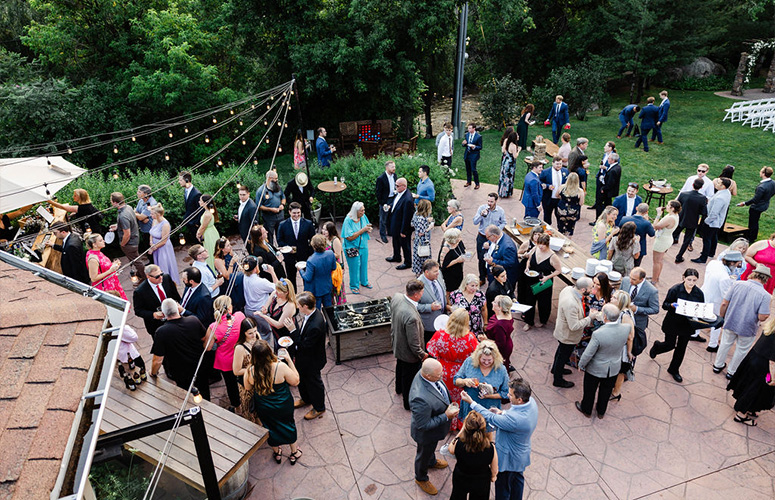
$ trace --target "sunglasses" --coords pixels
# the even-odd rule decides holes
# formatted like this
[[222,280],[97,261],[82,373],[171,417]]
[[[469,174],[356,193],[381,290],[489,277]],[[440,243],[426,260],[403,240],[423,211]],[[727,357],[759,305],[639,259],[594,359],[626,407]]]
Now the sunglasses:
[[632,187],[636,189],[640,188],[639,187],[638,183],[630,182],[632,183],[628,183],[628,187]]
[[697,172],[701,173],[705,173],[708,171],[704,169],[697,169]]
[[161,278],[164,274],[165,273],[160,273],[160,274],[153,276],[155,275],[149,275],[150,278],[156,279]]

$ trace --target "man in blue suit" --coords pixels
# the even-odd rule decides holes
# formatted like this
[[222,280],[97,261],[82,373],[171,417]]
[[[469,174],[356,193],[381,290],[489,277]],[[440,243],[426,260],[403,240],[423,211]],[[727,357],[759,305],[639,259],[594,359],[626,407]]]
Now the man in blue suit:
[[642,109],[636,104],[629,104],[622,109],[619,114],[619,118],[621,125],[617,135],[617,139],[620,139],[623,131],[628,127],[626,137],[630,137],[632,130],[634,126],[634,115]]
[[552,128],[553,143],[558,144],[562,131],[566,124],[569,125],[569,114],[568,105],[563,102],[563,95],[557,95],[554,103],[547,119],[550,121]]
[[325,138],[327,134],[326,129],[321,126],[318,130],[318,137],[316,141],[316,148],[319,164],[322,168],[329,167],[332,156],[336,149],[334,146],[329,146]]
[[475,185],[475,189],[480,189],[480,183],[477,168],[477,163],[480,157],[480,153],[483,142],[481,134],[477,133],[475,123],[471,122],[468,125],[468,131],[465,137],[462,141],[462,144],[465,149],[464,154],[464,160],[466,168],[467,180],[465,187],[470,187],[472,180],[472,176]]
[[193,215],[200,210],[199,202],[201,195],[200,191],[192,185],[192,176],[190,172],[184,171],[179,173],[179,185],[184,188],[184,207],[185,205],[184,219],[189,239],[192,243],[196,241],[196,235],[199,225],[199,217]]
[[543,170],[539,177],[543,190],[542,199],[542,203],[544,214],[544,221],[548,224],[552,225],[552,216],[560,200],[559,188],[566,182],[570,170],[562,167],[562,158],[555,156],[553,160],[552,168]]
[[522,199],[522,203],[525,207],[525,217],[538,217],[540,213],[541,209],[542,190],[541,186],[540,175],[543,169],[543,165],[538,161],[531,163],[531,169],[525,177],[523,193]]
[[325,236],[318,234],[312,237],[311,243],[314,253],[307,259],[305,268],[300,271],[301,276],[304,282],[304,288],[305,292],[309,292],[316,297],[316,308],[327,307],[332,305],[332,294],[333,286],[331,274],[337,268],[337,263],[336,258],[331,250],[326,250],[327,242]]
[[641,111],[639,115],[641,119],[641,133],[636,142],[634,147],[638,149],[642,141],[644,147],[644,151],[648,153],[648,136],[649,132],[656,128],[659,117],[659,109],[654,105],[655,97],[648,97],[646,106]]
[[182,316],[194,316],[198,318],[203,325],[210,325],[214,320],[213,300],[206,286],[201,285],[202,278],[200,270],[194,267],[188,267],[182,271],[181,276],[185,288],[180,306],[179,311]]
[[658,121],[656,122],[656,126],[653,130],[651,139],[652,143],[656,139],[660,145],[663,144],[661,129],[662,124],[667,121],[670,104],[667,91],[663,90],[660,94],[662,101],[658,109]]
[[637,206],[643,201],[637,194],[639,187],[637,183],[629,183],[626,193],[618,196],[614,199],[612,205],[619,210],[616,221],[616,226],[620,228],[622,221],[621,223],[623,217],[635,215]]
[[633,222],[636,226],[636,233],[640,238],[640,254],[638,258],[634,260],[634,265],[639,266],[646,254],[647,250],[646,236],[655,237],[655,231],[651,223],[648,219],[649,204],[641,203],[637,205],[635,215],[622,217],[620,222],[622,225],[628,222]]
[[503,267],[506,271],[509,282],[514,290],[518,279],[518,274],[519,270],[517,256],[517,248],[511,237],[507,236],[500,228],[494,225],[491,225],[486,228],[486,233],[489,244],[488,251],[484,258],[488,268],[487,276],[489,284],[494,278],[492,271],[492,267],[497,265]]
[[284,260],[287,278],[297,290],[299,289],[297,285],[297,270],[296,266],[297,262],[306,261],[313,252],[310,242],[315,233],[314,226],[312,222],[302,217],[302,212],[301,205],[297,202],[292,202],[289,207],[289,218],[280,223],[277,230],[277,240],[280,247],[288,246],[292,247],[292,251],[284,255]]

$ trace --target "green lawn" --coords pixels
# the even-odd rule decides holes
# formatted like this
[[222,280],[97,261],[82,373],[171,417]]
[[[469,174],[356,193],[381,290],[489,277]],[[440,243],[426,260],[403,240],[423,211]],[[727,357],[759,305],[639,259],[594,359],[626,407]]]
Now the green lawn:
[[[724,109],[732,104],[733,100],[715,96],[712,92],[686,91],[670,91],[671,106],[669,120],[663,127],[664,145],[651,144],[649,153],[634,149],[635,138],[614,139],[619,128],[618,112],[626,104],[625,96],[615,96],[611,114],[604,118],[599,112],[589,113],[585,122],[571,118],[572,145],[579,136],[587,137],[591,141],[587,151],[594,175],[606,141],[615,140],[623,169],[622,183],[635,182],[642,184],[652,178],[666,178],[678,191],[688,176],[694,174],[699,163],[708,163],[712,177],[716,177],[728,163],[736,167],[735,178],[739,192],[733,203],[750,199],[759,180],[758,172],[764,165],[775,166],[775,134],[735,123],[723,122]],[[478,166],[481,182],[498,184],[501,156],[499,142],[502,131],[488,130],[483,133],[483,150]],[[761,217],[761,238],[775,231],[775,217],[772,209]],[[728,222],[747,225],[748,208],[730,207]],[[453,163],[458,178],[465,179],[465,168],[462,156],[462,148],[457,141]],[[529,130],[530,140],[540,133],[551,140],[551,130],[538,123]],[[516,187],[521,187],[524,170],[523,158],[530,153],[521,152],[518,162]],[[435,140],[419,140],[418,149],[435,155]],[[594,193],[590,190],[587,203],[594,203]]]

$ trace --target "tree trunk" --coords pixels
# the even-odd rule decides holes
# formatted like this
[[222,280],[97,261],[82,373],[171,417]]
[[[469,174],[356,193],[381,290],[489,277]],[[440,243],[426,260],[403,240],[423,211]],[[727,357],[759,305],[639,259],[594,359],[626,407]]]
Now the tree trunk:
[[731,91],[731,95],[736,96],[743,96],[743,90],[742,88],[744,83],[747,64],[749,54],[742,51],[736,74],[732,87]]
[[404,112],[401,117],[401,129],[405,140],[409,139],[414,136],[413,124],[414,120],[414,116],[411,112],[408,113]]
[[764,93],[775,93],[775,53],[774,53],[768,72],[764,85],[763,90]]
[[432,117],[431,113],[433,100],[432,95],[432,89],[429,87],[425,94],[424,99],[424,111],[426,128],[425,139],[434,138],[432,127]]

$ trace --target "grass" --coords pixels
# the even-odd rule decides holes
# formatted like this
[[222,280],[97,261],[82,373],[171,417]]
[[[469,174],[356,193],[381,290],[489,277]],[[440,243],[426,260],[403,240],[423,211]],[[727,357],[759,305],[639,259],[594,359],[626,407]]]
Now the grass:
[[[766,165],[775,167],[775,134],[735,123],[722,122],[726,108],[736,101],[704,91],[670,91],[671,108],[668,122],[663,127],[664,145],[651,144],[649,153],[634,148],[635,138],[615,139],[619,127],[618,112],[626,103],[626,95],[615,96],[611,113],[605,118],[598,112],[589,113],[583,122],[571,118],[572,145],[580,135],[591,141],[587,151],[594,172],[590,172],[590,178],[594,175],[606,142],[614,139],[623,166],[622,185],[632,181],[642,184],[652,178],[666,178],[678,191],[688,176],[695,174],[698,163],[707,163],[710,167],[710,175],[714,179],[728,163],[737,167],[734,178],[738,186],[738,195],[732,199],[732,204],[750,199],[759,180],[759,170]],[[499,143],[502,131],[488,130],[483,133],[483,150],[478,166],[480,181],[498,185],[501,156]],[[760,238],[775,232],[775,219],[773,207],[761,216]],[[748,208],[732,206],[729,211],[728,222],[747,226]],[[465,168],[461,148],[457,140],[452,167],[457,170],[457,178],[465,179]],[[540,133],[551,140],[551,130],[538,123],[528,131],[530,140]],[[418,141],[418,150],[435,154],[435,143],[433,139]],[[523,177],[525,171],[523,158],[531,153],[521,152],[517,164],[517,178]],[[587,204],[594,203],[594,193],[589,189]],[[518,179],[514,186],[521,188],[522,180]]]

